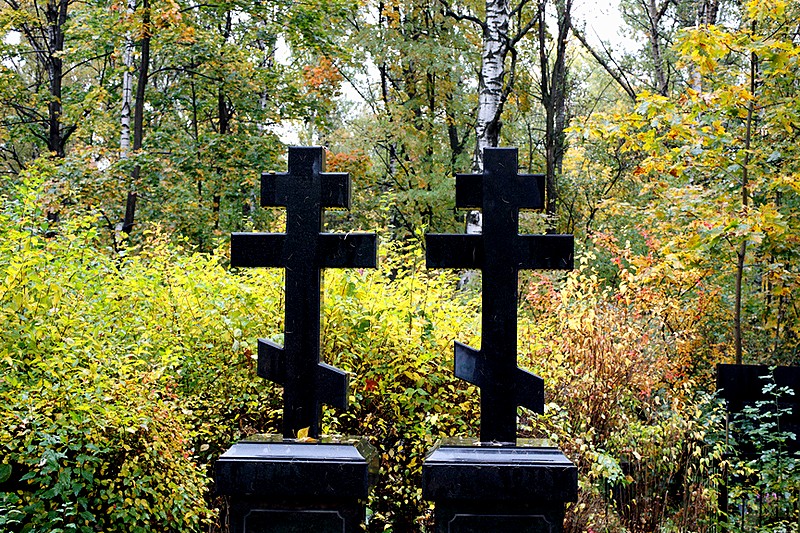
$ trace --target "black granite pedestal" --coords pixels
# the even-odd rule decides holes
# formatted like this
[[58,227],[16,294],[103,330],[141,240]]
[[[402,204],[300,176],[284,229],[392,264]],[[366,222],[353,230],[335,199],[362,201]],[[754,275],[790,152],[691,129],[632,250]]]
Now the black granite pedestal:
[[230,532],[235,533],[351,533],[363,531],[361,525],[365,519],[367,497],[378,466],[376,450],[363,439],[326,439],[315,443],[286,440],[279,436],[264,436],[236,444],[219,458],[215,466],[216,493],[229,497],[230,507]]
[[493,533],[498,532],[533,533],[560,533],[563,529],[565,503],[577,500],[577,469],[561,452],[546,441],[519,439],[516,446],[475,443],[463,439],[442,441],[434,447],[423,464],[423,498],[435,503],[435,532],[440,533]]

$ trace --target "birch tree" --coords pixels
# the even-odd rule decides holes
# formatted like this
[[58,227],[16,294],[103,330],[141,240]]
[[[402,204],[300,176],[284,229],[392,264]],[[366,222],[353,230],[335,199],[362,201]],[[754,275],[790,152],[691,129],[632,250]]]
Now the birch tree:
[[[499,143],[501,129],[503,108],[514,85],[517,61],[516,44],[531,31],[538,19],[537,15],[529,16],[526,9],[531,2],[527,0],[522,0],[514,6],[509,0],[486,0],[484,17],[480,18],[474,14],[453,7],[446,3],[447,13],[455,19],[472,22],[480,28],[482,35],[481,63],[479,73],[479,93],[475,132],[477,137],[473,162],[473,171],[480,172],[483,167],[483,150],[487,147],[496,147]],[[467,215],[466,226],[467,233],[480,233],[482,224],[480,211],[472,211]]]
[[[150,62],[150,42],[151,38],[150,5],[149,0],[143,0],[141,7],[142,19],[139,31],[139,42],[140,48],[138,73],[135,100],[133,98],[134,42],[130,35],[126,36],[123,55],[124,70],[123,75],[120,144],[120,156],[123,160],[128,157],[128,151],[131,147],[130,130],[131,104],[133,104],[134,119],[133,130],[133,152],[141,150],[143,141],[144,109],[145,92],[147,87]],[[141,172],[141,167],[137,162],[132,171],[126,199],[126,205],[124,218],[119,228],[122,232],[131,233],[134,224],[137,198],[136,186]],[[128,16],[132,17],[136,10],[136,0],[128,0],[127,7]]]
[[[130,148],[130,123],[132,104],[133,91],[134,51],[134,40],[130,30],[125,34],[125,40],[123,46],[123,62],[122,97],[120,117],[120,158],[127,159]],[[127,5],[127,17],[132,19],[135,12],[136,5],[135,0],[128,0]]]
[[[514,86],[518,58],[516,46],[534,27],[538,21],[538,11],[543,6],[534,4],[529,0],[521,0],[516,5],[507,0],[486,0],[484,17],[481,18],[472,13],[445,3],[448,14],[458,20],[471,22],[481,29],[482,35],[482,47],[479,77],[479,94],[476,125],[476,148],[473,167],[476,172],[482,170],[482,152],[484,148],[498,146],[502,124],[501,120],[504,106]],[[537,12],[533,14],[529,13],[531,4]]]
[[[511,10],[508,0],[486,0],[486,19],[481,25],[483,32],[483,44],[481,58],[480,82],[476,129],[477,142],[475,160],[475,171],[482,169],[483,148],[498,146],[502,111],[507,97],[506,86],[506,58],[510,49],[508,37]],[[511,84],[507,87],[510,91]]]
[[[130,30],[125,36],[123,54],[123,73],[121,97],[122,97],[120,116],[120,159],[127,159],[130,151],[130,137],[131,123],[130,125],[133,94],[134,51],[135,45]],[[123,220],[114,231],[124,231],[128,233],[132,230],[135,207],[136,193],[131,183],[127,194],[125,215]],[[126,14],[129,19],[133,18],[136,7],[136,0],[128,0]]]

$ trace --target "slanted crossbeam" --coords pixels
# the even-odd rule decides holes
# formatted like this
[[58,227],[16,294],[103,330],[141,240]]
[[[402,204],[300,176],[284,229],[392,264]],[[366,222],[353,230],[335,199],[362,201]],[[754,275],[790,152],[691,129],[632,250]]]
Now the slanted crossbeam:
[[309,428],[309,436],[318,438],[320,430],[321,407],[323,403],[342,409],[347,409],[348,381],[346,373],[320,361],[320,329],[322,268],[375,268],[377,261],[377,242],[375,234],[356,233],[340,234],[322,233],[324,208],[350,208],[350,181],[348,173],[324,173],[324,149],[320,147],[290,147],[288,155],[288,173],[263,174],[261,178],[261,207],[286,207],[286,230],[284,234],[260,233],[233,233],[231,239],[231,265],[237,267],[285,267],[285,322],[283,347],[264,339],[258,340],[258,375],[283,386],[284,413],[283,432],[285,438],[295,438],[301,429]]
[[517,406],[523,406],[539,413],[544,412],[544,387],[542,378],[517,367],[517,326],[518,272],[524,269],[569,269],[573,267],[574,241],[572,235],[519,235],[518,230],[520,209],[544,209],[544,176],[518,174],[517,148],[486,148],[484,152],[484,172],[480,174],[457,174],[456,179],[456,206],[460,208],[481,209],[483,222],[482,234],[426,234],[426,261],[428,268],[482,269],[482,337],[480,350],[455,342],[455,375],[481,388],[481,416],[480,437],[482,441],[515,442],[517,434]]

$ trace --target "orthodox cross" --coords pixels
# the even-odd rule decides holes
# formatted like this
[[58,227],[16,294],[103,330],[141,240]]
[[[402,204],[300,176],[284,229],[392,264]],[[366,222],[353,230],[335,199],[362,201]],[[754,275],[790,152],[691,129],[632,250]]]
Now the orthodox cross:
[[258,375],[283,386],[283,434],[286,439],[296,437],[301,429],[308,428],[308,436],[319,438],[322,403],[342,409],[347,409],[348,378],[346,373],[320,361],[320,328],[322,268],[375,268],[377,255],[375,234],[342,234],[322,233],[324,208],[350,208],[350,181],[348,173],[326,173],[323,147],[290,147],[288,154],[288,173],[261,174],[261,207],[281,206],[286,208],[286,232],[282,234],[260,233],[233,233],[231,239],[231,265],[238,267],[285,267],[285,322],[283,347],[264,339],[258,339]]
[[543,379],[517,367],[517,330],[518,272],[523,269],[572,269],[574,244],[573,235],[519,235],[518,228],[520,209],[542,209],[544,205],[544,176],[518,174],[517,148],[486,148],[484,152],[484,170],[482,174],[457,174],[456,179],[456,207],[461,208],[478,208],[482,210],[482,234],[426,234],[426,261],[428,268],[482,269],[482,338],[480,351],[455,341],[455,375],[481,388],[481,441],[515,442],[517,433],[517,406],[523,406],[541,414],[544,410],[544,392]]

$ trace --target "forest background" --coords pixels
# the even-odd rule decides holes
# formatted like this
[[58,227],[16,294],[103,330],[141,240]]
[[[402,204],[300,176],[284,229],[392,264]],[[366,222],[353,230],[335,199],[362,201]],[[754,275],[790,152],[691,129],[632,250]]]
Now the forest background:
[[[798,360],[800,257],[800,3],[783,0],[621,0],[620,7],[628,47],[595,39],[575,16],[573,0],[529,0],[450,3],[446,0],[191,2],[183,0],[2,0],[0,58],[0,281],[0,531],[225,531],[225,502],[214,498],[209,466],[231,443],[252,433],[279,431],[281,390],[255,377],[254,347],[257,336],[281,340],[282,276],[278,270],[240,271],[227,267],[230,231],[281,230],[281,212],[259,208],[259,174],[285,170],[287,130],[303,144],[325,145],[329,170],[349,172],[355,186],[352,210],[325,215],[329,231],[375,230],[381,237],[380,269],[329,272],[325,279],[323,345],[326,361],[354,373],[348,413],[325,412],[326,432],[367,435],[382,454],[380,482],[369,503],[369,531],[424,531],[430,524],[430,506],[421,499],[420,471],[423,454],[440,436],[477,434],[477,389],[452,377],[452,340],[479,343],[480,283],[423,268],[424,231],[464,231],[464,214],[454,209],[454,173],[479,168],[482,146],[518,146],[521,171],[546,173],[547,209],[524,215],[520,231],[574,233],[577,269],[570,273],[526,273],[520,283],[520,363],[545,378],[547,409],[542,417],[520,410],[521,434],[553,439],[580,468],[580,499],[568,508],[567,531],[715,531],[721,474],[729,450],[713,385],[716,363],[796,364]],[[782,518],[798,512],[797,463],[739,466],[775,474],[739,495],[748,505],[766,494],[783,496],[786,504],[764,530],[791,531]]]

